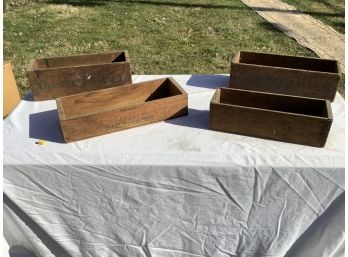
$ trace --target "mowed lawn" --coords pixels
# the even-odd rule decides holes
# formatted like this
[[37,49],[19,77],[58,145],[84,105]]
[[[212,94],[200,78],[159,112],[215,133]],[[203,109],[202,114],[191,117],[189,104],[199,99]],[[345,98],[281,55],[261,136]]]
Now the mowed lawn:
[[[172,0],[96,1],[53,1],[37,2],[16,6],[7,5],[4,15],[4,54],[5,60],[11,60],[22,96],[30,90],[26,77],[25,71],[31,59],[42,57],[72,55],[84,53],[94,53],[117,50],[128,50],[131,61],[133,74],[198,74],[229,73],[230,59],[240,50],[249,50],[285,54],[307,56],[315,56],[314,53],[279,31],[238,0],[184,0],[176,1]],[[333,15],[328,15],[328,21],[336,22]],[[344,80],[340,85],[340,92],[344,93]],[[337,10],[333,7],[329,11],[336,14]],[[304,0],[307,4],[316,1]],[[337,4],[338,8],[345,5]],[[332,3],[342,2],[337,0]],[[325,9],[322,13],[329,12]]]
[[282,0],[282,1],[294,6],[298,10],[302,12],[310,15],[316,19],[320,20],[321,22],[332,27],[337,31],[343,34],[345,33],[345,0],[309,0],[311,1],[305,0]]

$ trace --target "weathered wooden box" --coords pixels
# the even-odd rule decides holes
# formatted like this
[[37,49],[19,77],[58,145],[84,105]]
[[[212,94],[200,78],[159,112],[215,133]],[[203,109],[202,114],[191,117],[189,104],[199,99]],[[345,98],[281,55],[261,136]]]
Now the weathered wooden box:
[[341,76],[340,69],[337,61],[333,60],[314,58],[290,56],[241,51],[232,60],[231,66],[230,81],[230,87],[233,88],[274,93],[323,99],[333,101],[336,93],[338,84]]
[[319,147],[324,147],[332,122],[332,118],[331,103],[327,100],[291,96],[227,88],[218,88],[211,100],[209,125],[211,129],[219,131],[228,132],[244,135],[293,143]]
[[188,100],[187,93],[171,78],[166,78],[145,82],[122,86],[90,92],[68,96],[56,99],[60,122],[64,138],[66,142],[76,141],[112,132],[134,127],[185,115],[188,113]]
[[47,100],[69,95],[81,93],[121,85],[132,84],[131,78],[130,63],[127,51],[114,52],[106,53],[75,56],[46,58],[33,60],[30,64],[27,70],[27,76],[32,90],[33,96],[35,100]]

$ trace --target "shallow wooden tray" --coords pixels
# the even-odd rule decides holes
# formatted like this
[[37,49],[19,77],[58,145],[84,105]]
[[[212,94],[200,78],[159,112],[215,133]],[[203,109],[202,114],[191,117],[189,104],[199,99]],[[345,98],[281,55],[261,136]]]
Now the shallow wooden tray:
[[121,85],[132,84],[129,59],[127,51],[119,51],[117,52],[83,55],[75,56],[47,58],[32,60],[27,70],[27,75],[32,92],[35,100],[47,100],[69,95],[81,93]]
[[219,131],[235,133],[250,136],[276,140],[318,147],[324,147],[332,123],[332,119],[331,103],[327,100],[298,97],[267,93],[227,88],[218,88],[215,93],[211,101],[210,108],[210,116],[209,125],[211,129]]
[[341,75],[340,69],[337,60],[332,60],[315,58],[291,56],[241,51],[235,56],[231,64],[230,83],[230,87],[233,88],[274,93],[323,99],[333,101],[335,97],[338,85]]
[[69,96],[56,99],[60,122],[64,138],[66,142],[70,142],[88,138],[116,131],[165,120],[188,114],[188,97],[186,92],[171,78],[165,78],[151,81],[122,86]]

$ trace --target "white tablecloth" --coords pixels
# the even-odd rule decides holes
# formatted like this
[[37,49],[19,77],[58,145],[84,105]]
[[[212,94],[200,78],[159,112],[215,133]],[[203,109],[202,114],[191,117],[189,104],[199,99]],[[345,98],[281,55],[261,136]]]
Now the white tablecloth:
[[[283,256],[288,252],[288,256],[308,256],[308,250],[315,256],[329,256],[334,253],[342,255],[343,247],[344,221],[341,217],[344,211],[344,101],[338,94],[332,106],[334,119],[325,148],[316,148],[213,131],[208,129],[209,102],[217,86],[228,86],[229,77],[225,75],[174,75],[173,78],[189,93],[189,115],[174,119],[114,133],[65,145],[60,129],[55,101],[34,102],[29,95],[4,121],[4,236],[10,246],[21,245],[41,256],[104,256],[189,257],[210,256],[219,257],[236,256],[244,257]],[[164,77],[155,75],[135,75],[132,82],[138,82]],[[47,145],[34,144],[38,139],[47,140]]]

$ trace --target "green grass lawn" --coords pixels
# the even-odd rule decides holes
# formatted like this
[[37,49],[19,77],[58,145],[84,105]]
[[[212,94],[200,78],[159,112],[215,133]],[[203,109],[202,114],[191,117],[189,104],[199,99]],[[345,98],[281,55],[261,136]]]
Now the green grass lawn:
[[[129,51],[133,74],[188,74],[229,73],[230,59],[240,50],[251,50],[284,54],[308,56],[315,56],[315,54],[275,28],[238,0],[223,0],[219,1],[205,0],[169,0],[99,1],[95,0],[65,1],[61,2],[55,1],[36,2],[16,7],[8,7],[4,13],[4,55],[6,60],[11,60],[22,96],[29,91],[25,71],[30,60],[41,57],[70,55],[84,53],[93,53],[125,49]],[[340,86],[340,92],[344,92],[344,81]]]
[[282,0],[282,1],[294,6],[296,9],[308,14],[324,23],[325,24],[330,26],[339,32],[345,34],[345,0]]

